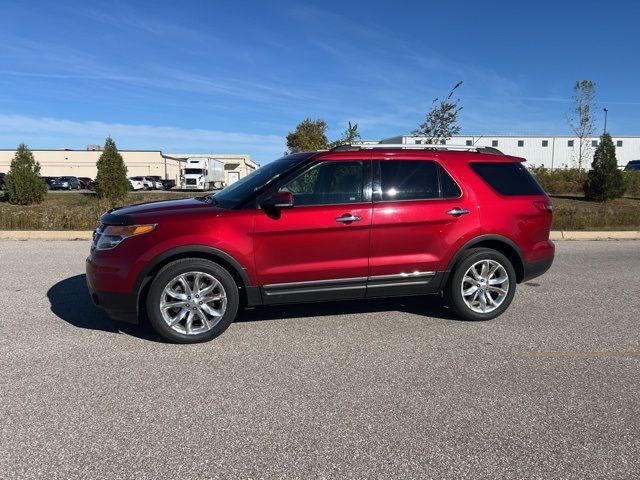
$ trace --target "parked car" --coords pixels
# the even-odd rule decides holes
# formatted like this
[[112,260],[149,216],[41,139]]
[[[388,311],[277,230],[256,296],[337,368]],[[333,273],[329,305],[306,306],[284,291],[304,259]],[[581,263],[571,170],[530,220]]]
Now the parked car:
[[50,185],[52,190],[58,190],[62,189],[67,190],[78,190],[82,187],[77,177],[73,176],[63,176],[57,178],[52,181]]
[[640,160],[633,160],[628,162],[624,169],[626,171],[640,171]]
[[151,177],[146,177],[151,181],[152,181],[154,185],[154,189],[159,190],[163,190],[164,188],[163,182],[160,176],[149,176]]
[[53,181],[57,179],[59,177],[42,176],[44,177],[39,177],[44,180],[45,184],[46,184],[48,189],[51,190],[52,188]]
[[144,188],[144,184],[142,178],[143,177],[132,177],[128,179],[130,184],[130,189],[136,191],[145,189]]
[[163,185],[165,190],[170,190],[176,187],[176,181],[172,179],[164,179],[163,181]]
[[143,182],[145,185],[147,190],[154,190],[155,188],[155,182],[151,177],[145,176],[141,178],[143,178]]
[[6,173],[0,172],[0,190],[3,190],[4,188],[4,182],[5,174]]
[[94,188],[94,180],[88,177],[78,177],[78,179],[80,183],[82,188],[88,190],[93,190]]
[[132,183],[133,190],[149,190],[154,189],[154,182],[148,178],[143,176],[137,176],[129,178],[131,185]]
[[513,300],[517,284],[543,274],[553,262],[555,247],[549,238],[552,215],[550,199],[522,164],[525,159],[502,154],[496,149],[479,147],[377,145],[337,147],[329,151],[296,153],[271,162],[212,196],[148,203],[111,210],[101,217],[86,265],[87,280],[92,299],[114,319],[137,323],[139,311],[146,311],[153,328],[170,341],[188,343],[209,340],[222,333],[234,319],[241,306],[412,295],[441,294],[461,319],[486,321],[502,314]]

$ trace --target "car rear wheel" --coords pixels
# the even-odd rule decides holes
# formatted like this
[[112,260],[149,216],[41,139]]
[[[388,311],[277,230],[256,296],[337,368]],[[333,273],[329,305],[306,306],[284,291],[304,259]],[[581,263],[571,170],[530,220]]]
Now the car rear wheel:
[[171,263],[162,268],[153,281],[147,299],[147,310],[150,322],[156,331],[166,339],[179,343],[194,343],[208,341],[223,333],[234,320],[238,310],[239,302],[238,285],[226,269],[211,261],[203,259],[182,259]]
[[488,320],[499,316],[508,308],[515,294],[516,284],[516,275],[512,264],[504,255],[497,251],[486,248],[475,248],[467,251],[457,263],[446,288],[445,294],[449,304],[460,317],[469,320]]

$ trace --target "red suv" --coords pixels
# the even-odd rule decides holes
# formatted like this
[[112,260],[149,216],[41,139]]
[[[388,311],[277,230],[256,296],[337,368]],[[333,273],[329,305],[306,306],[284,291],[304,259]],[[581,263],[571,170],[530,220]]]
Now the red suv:
[[462,319],[487,320],[502,314],[513,300],[516,284],[543,274],[552,264],[555,246],[549,239],[552,211],[550,199],[521,163],[524,159],[501,154],[492,148],[392,145],[341,146],[329,151],[307,152],[287,156],[268,164],[216,194],[198,198],[154,202],[111,210],[102,216],[86,265],[88,285],[94,302],[115,319],[135,323],[143,305],[153,327],[168,340],[186,343],[210,340],[223,332],[234,319],[240,307],[248,306],[441,293]]

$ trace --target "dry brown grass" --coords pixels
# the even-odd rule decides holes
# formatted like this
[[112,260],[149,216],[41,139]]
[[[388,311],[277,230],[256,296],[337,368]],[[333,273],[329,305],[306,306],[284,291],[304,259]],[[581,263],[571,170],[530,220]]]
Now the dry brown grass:
[[[49,193],[41,205],[19,206],[0,201],[0,230],[91,230],[95,227],[99,217],[109,207],[100,203],[94,194],[72,193]],[[564,197],[554,196],[552,199],[554,207],[553,230],[640,230],[640,199],[624,198],[604,203],[589,202],[579,197]],[[194,193],[184,192],[164,192],[160,193],[130,193],[124,203],[133,204],[159,200],[192,197]]]
[[[99,201],[96,195],[92,193],[64,193],[49,193],[42,204],[26,206],[12,205],[4,201],[0,201],[0,230],[90,230],[94,229],[100,216],[109,206]],[[184,192],[160,192],[156,193],[130,193],[123,204],[134,204],[167,199],[193,197],[194,193]]]
[[640,230],[640,199],[628,198],[623,198],[601,203],[588,201],[580,197],[551,197],[554,208],[553,230]]

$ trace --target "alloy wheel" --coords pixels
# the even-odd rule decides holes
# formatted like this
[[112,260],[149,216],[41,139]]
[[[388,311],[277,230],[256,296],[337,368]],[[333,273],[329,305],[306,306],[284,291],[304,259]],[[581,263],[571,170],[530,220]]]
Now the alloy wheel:
[[210,274],[202,272],[186,272],[175,277],[164,287],[160,300],[160,311],[163,319],[171,329],[179,333],[189,335],[196,335],[204,333],[215,327],[220,321],[225,313],[227,306],[226,292],[221,282]]
[[461,293],[464,301],[468,308],[475,312],[484,314],[492,312],[499,308],[507,297],[509,290],[509,277],[505,268],[499,262],[489,259],[485,259],[474,263],[464,274],[461,284]]

